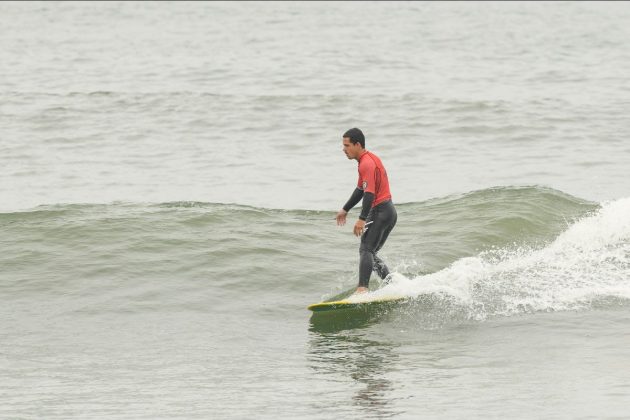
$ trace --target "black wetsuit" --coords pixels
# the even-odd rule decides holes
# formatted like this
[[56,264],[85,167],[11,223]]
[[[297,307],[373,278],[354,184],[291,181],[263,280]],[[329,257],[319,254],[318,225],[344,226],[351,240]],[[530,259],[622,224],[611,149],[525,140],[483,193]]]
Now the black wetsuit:
[[366,221],[365,227],[361,239],[359,273],[359,287],[368,287],[372,270],[376,271],[383,280],[389,275],[389,269],[377,254],[384,244],[397,221],[397,213],[392,201],[387,172],[379,157],[368,151],[364,151],[358,159],[358,178],[357,187],[346,204],[343,208],[347,212],[352,208],[362,199],[362,210],[359,218]]
[[389,270],[385,263],[377,256],[378,251],[382,248],[397,221],[397,213],[394,205],[391,199],[385,201],[371,208],[371,205],[374,199],[374,194],[370,193],[364,193],[361,189],[357,188],[354,192],[349,200],[344,207],[344,210],[348,211],[357,204],[359,200],[363,199],[362,211],[359,218],[367,221],[361,238],[359,272],[359,286],[364,287],[368,287],[372,270],[375,271],[381,279],[385,279],[389,274]]

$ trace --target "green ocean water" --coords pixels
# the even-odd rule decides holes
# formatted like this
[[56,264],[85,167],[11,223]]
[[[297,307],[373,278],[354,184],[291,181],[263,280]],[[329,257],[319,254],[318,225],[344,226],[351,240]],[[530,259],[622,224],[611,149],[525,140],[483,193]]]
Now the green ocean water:
[[[2,261],[7,280],[3,286],[25,292],[64,286],[88,292],[97,286],[119,293],[118,285],[131,281],[137,288],[142,284],[160,294],[156,302],[160,307],[169,300],[169,287],[193,291],[216,285],[211,295],[199,295],[199,304],[220,305],[222,301],[236,299],[234,293],[253,291],[281,301],[295,301],[298,296],[285,293],[319,293],[323,288],[356,283],[358,240],[334,224],[334,213],[321,211],[265,209],[234,205],[188,202],[174,202],[158,204],[64,205],[40,207],[32,211],[2,214],[5,250]],[[597,204],[575,198],[554,190],[536,187],[491,189],[419,203],[399,203],[400,222],[390,245],[382,252],[403,274],[414,276],[438,271],[461,259],[494,249],[523,246],[530,247],[542,246],[568,227],[572,221],[597,208]],[[99,298],[105,310],[109,304],[129,310],[139,303],[144,306],[151,301],[109,300],[106,294]]]
[[[347,227],[336,227],[333,212],[271,209],[196,202],[176,202],[156,204],[58,205],[0,215],[2,283],[2,378],[6,398],[0,412],[5,417],[207,418],[344,416],[354,418],[412,417],[421,412],[429,418],[462,414],[520,417],[520,400],[551,418],[598,416],[605,407],[611,418],[624,414],[628,387],[624,370],[630,290],[628,201],[595,204],[552,189],[532,186],[495,188],[416,203],[398,203],[399,223],[381,254],[396,273],[389,288],[410,297],[406,303],[353,317],[312,318],[306,306],[357,284],[358,243]],[[466,398],[455,398],[464,387]],[[384,287],[373,279],[372,289]]]

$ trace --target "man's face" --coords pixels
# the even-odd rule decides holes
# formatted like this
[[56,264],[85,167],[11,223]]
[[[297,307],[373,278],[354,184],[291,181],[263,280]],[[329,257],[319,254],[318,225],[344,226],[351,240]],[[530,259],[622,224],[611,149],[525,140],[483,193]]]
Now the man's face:
[[351,143],[350,139],[344,136],[343,141],[343,151],[346,155],[348,159],[357,159],[360,155],[362,148],[360,143],[356,143],[356,144]]

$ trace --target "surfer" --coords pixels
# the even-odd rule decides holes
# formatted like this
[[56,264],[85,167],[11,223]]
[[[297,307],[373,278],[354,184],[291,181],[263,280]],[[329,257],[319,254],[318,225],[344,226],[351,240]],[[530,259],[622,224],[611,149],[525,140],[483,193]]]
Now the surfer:
[[355,293],[367,293],[370,277],[372,271],[376,271],[381,279],[385,279],[389,274],[389,269],[377,254],[384,244],[397,221],[397,212],[392,202],[387,173],[379,157],[365,149],[365,138],[361,130],[357,128],[352,128],[342,135],[343,151],[349,159],[357,160],[359,176],[357,187],[347,202],[337,214],[336,221],[338,226],[345,225],[348,212],[362,199],[362,209],[353,230],[354,234],[361,237],[359,271],[359,283]]

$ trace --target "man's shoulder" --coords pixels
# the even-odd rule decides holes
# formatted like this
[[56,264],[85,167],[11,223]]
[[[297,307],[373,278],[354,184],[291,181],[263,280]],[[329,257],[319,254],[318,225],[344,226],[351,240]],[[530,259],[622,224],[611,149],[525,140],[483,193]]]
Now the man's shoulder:
[[382,161],[379,156],[374,153],[370,151],[369,150],[366,154],[367,159],[362,159],[362,161],[368,161],[371,166],[375,166],[382,165]]
[[362,157],[359,162],[359,168],[371,168],[376,166],[375,156],[374,154],[370,152],[366,152]]

